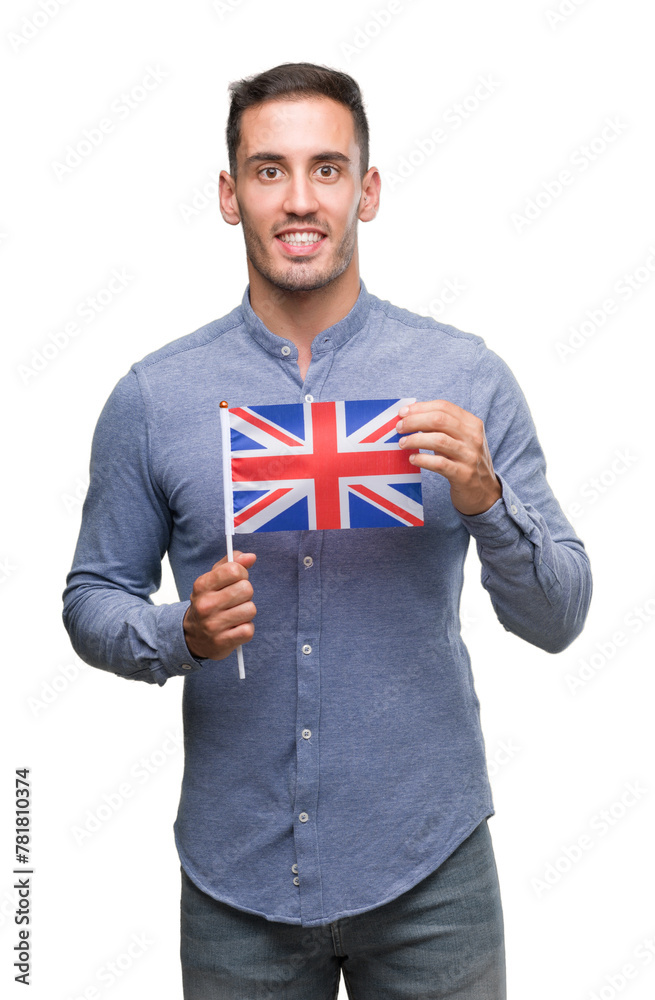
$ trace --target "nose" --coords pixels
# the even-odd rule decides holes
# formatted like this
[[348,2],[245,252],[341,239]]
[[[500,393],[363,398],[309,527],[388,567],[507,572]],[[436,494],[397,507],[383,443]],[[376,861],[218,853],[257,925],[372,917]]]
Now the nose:
[[291,178],[286,186],[283,205],[284,211],[290,216],[303,217],[310,214],[315,214],[318,210],[319,202],[309,178],[301,174],[297,174]]

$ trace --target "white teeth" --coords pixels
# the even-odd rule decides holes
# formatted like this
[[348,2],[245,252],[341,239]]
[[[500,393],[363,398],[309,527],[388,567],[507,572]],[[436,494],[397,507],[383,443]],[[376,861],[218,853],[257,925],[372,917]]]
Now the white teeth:
[[320,241],[322,238],[321,234],[304,232],[302,233],[298,233],[282,234],[279,238],[283,241],[295,245],[306,243],[314,243]]

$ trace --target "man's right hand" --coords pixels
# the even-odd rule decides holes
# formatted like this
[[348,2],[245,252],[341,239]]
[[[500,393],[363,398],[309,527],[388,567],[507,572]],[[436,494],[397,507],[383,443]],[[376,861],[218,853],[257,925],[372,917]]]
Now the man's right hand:
[[251,640],[254,634],[254,626],[252,620],[256,614],[256,607],[252,601],[253,589],[248,578],[248,570],[256,560],[256,554],[235,551],[233,561],[227,563],[227,556],[215,563],[211,570],[196,579],[190,597],[191,603],[184,616],[183,625],[186,643],[191,654],[198,659],[208,658],[215,660],[224,659],[238,646]]

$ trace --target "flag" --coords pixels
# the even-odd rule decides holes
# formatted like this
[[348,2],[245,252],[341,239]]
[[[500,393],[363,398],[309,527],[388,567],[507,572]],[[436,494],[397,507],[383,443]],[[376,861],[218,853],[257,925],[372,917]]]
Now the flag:
[[248,406],[229,408],[233,528],[237,534],[263,531],[424,525],[420,471],[409,462],[410,451],[399,449],[396,428],[399,408],[415,399],[391,399]]

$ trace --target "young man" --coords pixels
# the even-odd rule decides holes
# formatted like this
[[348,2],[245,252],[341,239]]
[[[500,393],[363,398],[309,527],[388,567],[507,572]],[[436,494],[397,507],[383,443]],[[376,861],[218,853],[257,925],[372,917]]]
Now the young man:
[[[368,161],[368,130],[359,88],[352,77],[320,66],[288,63],[233,85],[227,132],[230,172],[220,174],[220,207],[226,223],[243,226],[249,282],[239,307],[145,357],[118,382],[100,415],[93,442],[90,483],[77,550],[64,594],[64,620],[76,651],[87,662],[125,677],[163,685],[170,677],[184,676],[185,769],[175,835],[182,867],[182,965],[185,998],[336,997],[342,968],[352,1000],[505,997],[503,917],[488,820],[494,813],[472,671],[459,629],[459,601],[469,537],[476,540],[485,585],[503,627],[551,653],[566,649],[583,627],[592,591],[588,558],[547,484],[543,457],[526,402],[511,372],[480,338],[394,306],[370,294],[359,276],[357,224],[376,218],[381,175]],[[383,526],[357,530],[274,530],[246,534],[248,550],[216,560],[225,547],[218,402],[236,405],[417,398],[398,414],[399,447],[409,449],[421,476],[425,525],[411,530]],[[169,605],[152,605],[167,550],[181,600]],[[235,648],[248,642],[245,681],[237,676]],[[423,234],[412,224],[407,239],[418,242]]]

